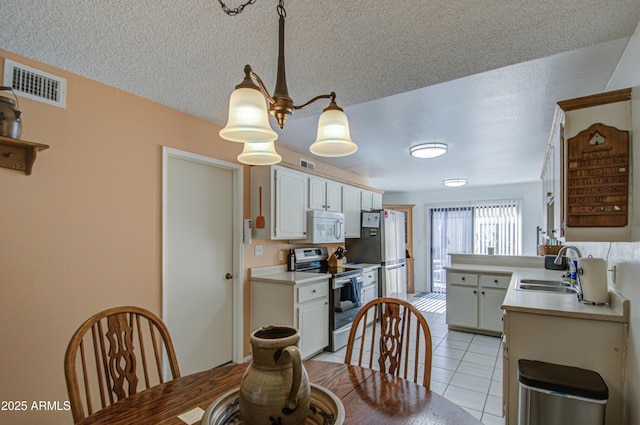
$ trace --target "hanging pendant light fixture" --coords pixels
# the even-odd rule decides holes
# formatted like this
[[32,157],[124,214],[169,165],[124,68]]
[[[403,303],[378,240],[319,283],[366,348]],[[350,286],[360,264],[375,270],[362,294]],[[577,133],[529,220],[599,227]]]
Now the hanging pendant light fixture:
[[[310,148],[311,152],[319,156],[334,157],[350,155],[357,150],[357,146],[351,139],[346,115],[335,102],[335,93],[316,96],[302,105],[295,105],[288,92],[285,73],[284,34],[286,11],[282,0],[280,0],[277,9],[279,17],[279,49],[276,86],[273,95],[269,94],[262,80],[252,69],[250,65],[244,67],[245,76],[231,96],[229,106],[229,115],[227,124],[219,133],[222,138],[236,142],[253,143],[258,142],[271,153],[270,148],[263,143],[277,140],[277,133],[269,127],[267,111],[274,116],[280,128],[283,128],[287,117],[296,109],[302,109],[320,99],[330,99],[330,105],[323,110],[318,122],[317,138]],[[250,0],[235,9],[229,9],[222,1],[218,0],[224,12],[231,16],[239,14],[246,6],[256,1]],[[272,160],[277,159],[272,153]],[[264,100],[268,103],[268,109]]]

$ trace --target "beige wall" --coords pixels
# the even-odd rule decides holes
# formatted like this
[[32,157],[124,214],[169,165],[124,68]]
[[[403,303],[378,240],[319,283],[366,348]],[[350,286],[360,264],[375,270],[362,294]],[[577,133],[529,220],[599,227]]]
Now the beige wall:
[[[50,148],[39,154],[31,176],[0,167],[0,342],[0,400],[26,400],[30,409],[32,401],[67,401],[63,371],[63,357],[69,339],[81,322],[95,312],[112,306],[130,304],[142,306],[159,314],[161,310],[161,259],[162,145],[234,162],[242,145],[221,140],[218,136],[219,126],[43,64],[0,50],[0,56],[64,77],[68,81],[67,106],[63,109],[20,98],[23,121],[22,139],[48,144]],[[70,424],[70,412],[43,412],[30,410],[26,412],[0,412],[0,424]],[[253,246],[246,246],[244,264],[246,268],[277,263],[277,250],[288,248],[287,244],[253,240],[265,246],[265,256],[253,257]],[[368,180],[327,166],[314,159],[319,170],[365,185]],[[298,155],[279,148],[280,153],[290,162],[297,162]],[[248,285],[245,280],[245,324],[248,324]],[[245,217],[250,217],[249,196],[245,193]],[[245,173],[245,191],[249,184],[248,166]]]

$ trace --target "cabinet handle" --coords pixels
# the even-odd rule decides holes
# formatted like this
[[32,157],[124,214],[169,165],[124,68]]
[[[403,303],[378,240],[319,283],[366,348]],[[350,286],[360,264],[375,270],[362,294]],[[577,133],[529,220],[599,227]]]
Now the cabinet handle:
[[312,292],[312,293],[316,294],[314,293],[317,293],[317,290],[313,289]]
[[483,291],[480,293],[483,295],[485,295],[485,292]]
[[477,291],[475,290],[472,292],[475,294],[477,294]]
[[464,281],[467,279],[464,277],[462,277],[461,280]]
[[498,279],[494,279],[494,283],[498,284],[496,283],[498,283]]

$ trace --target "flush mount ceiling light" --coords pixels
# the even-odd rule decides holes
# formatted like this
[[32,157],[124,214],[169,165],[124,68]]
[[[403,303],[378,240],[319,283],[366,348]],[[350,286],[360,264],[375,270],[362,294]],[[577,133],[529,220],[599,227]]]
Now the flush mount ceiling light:
[[[351,140],[347,118],[342,109],[335,103],[336,93],[318,95],[302,105],[295,105],[288,92],[285,73],[284,32],[286,13],[282,0],[280,0],[277,9],[279,17],[279,51],[275,91],[273,95],[268,92],[259,76],[253,72],[250,65],[246,65],[244,69],[245,77],[232,94],[229,103],[229,115],[227,124],[219,133],[222,138],[230,141],[248,143],[261,143],[265,149],[264,142],[274,142],[277,138],[277,134],[269,125],[265,98],[268,103],[268,112],[275,117],[279,127],[283,128],[287,117],[296,109],[302,109],[320,99],[330,99],[329,105],[323,110],[318,122],[317,138],[310,148],[311,152],[319,156],[334,157],[349,155],[357,151],[357,145]],[[251,0],[235,9],[229,9],[222,1],[218,0],[224,12],[230,16],[238,15],[248,5],[256,2]],[[269,151],[273,161],[269,164],[280,162],[274,149]],[[267,165],[266,162],[255,165]]]
[[453,178],[449,179],[446,179],[442,181],[443,185],[449,187],[459,187],[467,184],[468,183],[468,179],[464,178]]
[[434,158],[442,155],[446,152],[448,148],[447,144],[441,143],[425,143],[410,147],[410,155],[419,158]]

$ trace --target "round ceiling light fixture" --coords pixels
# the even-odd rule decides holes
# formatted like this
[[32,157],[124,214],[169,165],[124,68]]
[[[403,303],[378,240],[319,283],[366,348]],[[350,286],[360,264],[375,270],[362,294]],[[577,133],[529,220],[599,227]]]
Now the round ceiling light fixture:
[[446,179],[442,181],[443,185],[449,187],[459,187],[467,184],[468,183],[468,179],[464,178],[453,178],[449,179]]
[[434,158],[443,155],[448,150],[448,145],[443,143],[425,143],[423,144],[415,145],[410,148],[410,155],[419,158]]

